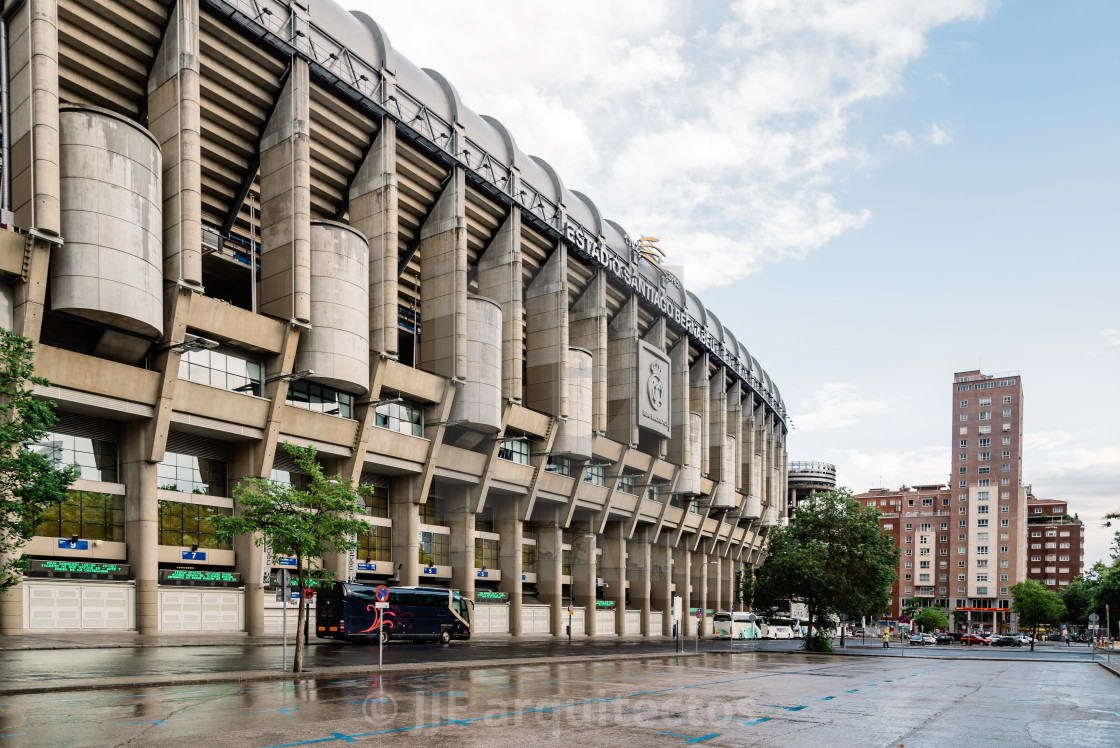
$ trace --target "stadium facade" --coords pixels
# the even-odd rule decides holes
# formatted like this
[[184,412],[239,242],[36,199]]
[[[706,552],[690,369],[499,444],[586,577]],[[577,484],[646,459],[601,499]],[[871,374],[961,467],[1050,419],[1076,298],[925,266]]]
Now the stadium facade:
[[[34,561],[26,579],[0,600],[4,633],[40,629],[133,629],[143,633],[227,630],[276,631],[281,606],[271,593],[279,570],[292,562],[246,540],[227,545],[214,537],[214,517],[238,511],[232,490],[244,477],[304,481],[282,444],[314,445],[326,470],[369,485],[368,525],[355,554],[323,559],[343,579],[452,587],[477,600],[475,630],[560,634],[570,615],[577,635],[668,634],[674,595],[689,609],[730,608],[739,571],[759,561],[767,527],[785,521],[787,417],[780,392],[753,356],[638,236],[604,217],[589,197],[569,189],[548,162],[522,152],[501,122],[466,109],[449,80],[398,55],[375,20],[325,0],[26,0],[5,5],[3,224],[0,240],[0,324],[37,341],[36,372],[51,381],[39,394],[58,403],[59,423],[38,448],[83,471],[66,504],[50,514],[26,550]],[[781,311],[761,309],[742,327],[776,323]]]

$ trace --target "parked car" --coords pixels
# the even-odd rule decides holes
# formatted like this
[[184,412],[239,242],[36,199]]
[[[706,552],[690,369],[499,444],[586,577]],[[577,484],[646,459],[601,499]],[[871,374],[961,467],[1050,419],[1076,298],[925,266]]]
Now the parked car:
[[987,645],[988,641],[984,638],[974,634],[964,634],[961,639],[961,643],[966,646],[973,645]]
[[1023,634],[1017,634],[1016,637],[1022,645],[1030,645],[1034,640],[1031,636]]
[[961,632],[948,632],[948,635],[951,636],[954,642],[960,642],[965,633]]
[[935,636],[936,644],[939,645],[946,644],[950,645],[954,643],[955,639],[951,634],[945,633],[941,633]]
[[922,645],[920,646],[936,644],[935,638],[930,634],[915,634],[910,637],[909,642],[910,645]]
[[1017,637],[1009,635],[1001,635],[999,636],[992,636],[990,640],[990,646],[996,647],[999,646],[1010,646],[1021,647],[1022,643]]

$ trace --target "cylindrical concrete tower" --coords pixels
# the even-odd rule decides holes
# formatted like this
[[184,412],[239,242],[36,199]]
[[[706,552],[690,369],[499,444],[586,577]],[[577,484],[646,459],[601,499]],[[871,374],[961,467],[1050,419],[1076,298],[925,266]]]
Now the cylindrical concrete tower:
[[368,289],[368,247],[366,239],[361,233],[344,224],[327,221],[314,221],[311,225],[311,329],[302,343],[295,364],[295,370],[312,370],[316,373],[308,379],[348,393],[363,395],[368,390],[369,370],[368,322],[369,314]]
[[699,413],[691,412],[688,414],[689,422],[688,464],[680,468],[680,472],[677,482],[676,493],[688,496],[700,496],[702,449],[702,419]]
[[163,330],[162,224],[161,152],[151,133],[126,118],[109,111],[88,107],[64,107],[60,109],[59,153],[60,157],[61,227],[65,243],[51,252],[52,308],[155,338]]
[[490,300],[478,297],[468,297],[467,304],[466,364],[467,368],[466,380],[456,395],[451,414],[451,420],[462,420],[472,427],[492,431],[500,429],[501,421],[502,349],[501,345],[502,325],[501,306]]
[[561,423],[553,449],[557,453],[575,460],[585,460],[590,458],[592,454],[593,431],[592,426],[593,411],[592,390],[593,358],[589,351],[579,348],[570,348],[568,367],[569,410],[567,421]]
[[735,464],[736,442],[735,437],[728,435],[725,440],[721,455],[721,479],[716,487],[711,506],[715,509],[730,509],[735,507],[736,500],[735,479]]

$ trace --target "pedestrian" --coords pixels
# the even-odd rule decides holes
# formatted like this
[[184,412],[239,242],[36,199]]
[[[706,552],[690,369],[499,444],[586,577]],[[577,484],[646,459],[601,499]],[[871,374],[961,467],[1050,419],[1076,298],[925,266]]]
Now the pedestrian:
[[885,629],[882,638],[883,648],[889,648],[889,630]]

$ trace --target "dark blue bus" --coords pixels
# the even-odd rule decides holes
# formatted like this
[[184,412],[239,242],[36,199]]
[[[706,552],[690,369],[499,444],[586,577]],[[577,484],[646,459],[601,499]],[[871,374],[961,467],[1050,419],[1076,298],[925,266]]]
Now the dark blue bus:
[[336,582],[325,585],[318,592],[316,599],[316,637],[340,639],[347,641],[375,641],[380,630],[383,643],[393,638],[437,640],[445,644],[455,639],[470,639],[470,600],[451,590],[432,587],[395,587],[389,589],[389,607],[385,609],[376,608],[375,585]]

